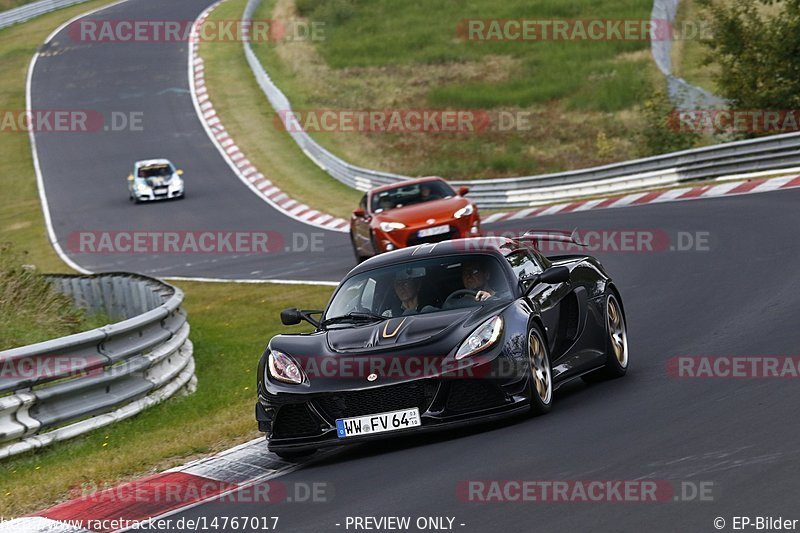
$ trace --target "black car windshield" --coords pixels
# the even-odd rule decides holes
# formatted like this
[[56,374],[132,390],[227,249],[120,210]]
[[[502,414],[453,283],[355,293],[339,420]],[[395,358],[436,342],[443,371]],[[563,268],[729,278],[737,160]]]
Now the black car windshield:
[[340,286],[332,300],[324,317],[326,321],[338,323],[363,323],[366,316],[376,319],[437,312],[454,308],[487,305],[512,300],[512,291],[497,259],[490,255],[482,254],[464,254],[411,261],[367,271],[345,280]]
[[138,177],[142,178],[163,177],[168,177],[172,175],[174,171],[170,165],[162,164],[152,165],[148,166],[140,167],[138,171]]
[[372,194],[371,200],[371,204],[373,212],[377,213],[406,206],[455,196],[455,192],[447,183],[437,180],[433,180],[408,185],[380,191]]

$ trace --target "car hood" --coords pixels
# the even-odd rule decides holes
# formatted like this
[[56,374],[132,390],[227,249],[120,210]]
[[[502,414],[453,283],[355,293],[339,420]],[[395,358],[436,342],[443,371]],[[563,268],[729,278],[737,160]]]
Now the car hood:
[[152,187],[156,187],[165,186],[170,184],[173,176],[166,176],[164,177],[156,177],[142,178],[142,180],[147,186]]
[[418,204],[414,204],[404,207],[392,209],[388,211],[375,214],[374,220],[378,222],[400,222],[408,226],[421,224],[425,224],[428,219],[441,220],[451,220],[454,212],[469,204],[469,200],[460,196],[454,196],[454,197],[426,202]]
[[341,328],[333,328],[326,331],[326,338],[329,349],[335,352],[357,353],[403,347],[420,343],[431,343],[447,335],[477,313],[481,313],[481,307],[458,309],[435,313],[401,316],[373,324]]

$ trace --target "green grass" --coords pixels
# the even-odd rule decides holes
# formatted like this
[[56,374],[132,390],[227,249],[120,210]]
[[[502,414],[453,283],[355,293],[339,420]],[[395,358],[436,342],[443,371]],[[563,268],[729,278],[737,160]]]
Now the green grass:
[[59,293],[55,289],[42,274],[24,263],[25,256],[16,251],[8,244],[0,245],[0,314],[3,318],[0,322],[0,350],[41,342],[53,338],[80,332],[108,324],[112,320],[102,314],[89,313],[74,306],[72,299]]
[[0,0],[0,12],[12,9],[13,8],[36,1],[37,0]]
[[[225,127],[246,155],[267,178],[292,197],[328,213],[347,218],[357,204],[361,194],[331,178],[306,157],[289,135],[275,127],[275,113],[256,83],[244,57],[240,43],[220,42],[205,42],[200,47],[200,53],[205,62],[206,81],[213,104]],[[245,1],[237,0],[224,3],[212,13],[210,20],[232,20],[239,16],[244,8]]]
[[[706,60],[710,53],[708,47],[703,44],[698,35],[697,38],[689,38],[682,40],[675,40],[672,52],[673,72],[676,76],[684,78],[690,83],[705,89],[716,94],[718,90],[715,80],[719,67],[713,63],[706,65]],[[693,24],[700,28],[701,9],[696,0],[684,0],[680,2],[676,20],[678,28],[683,24]]]
[[[253,413],[256,363],[268,339],[282,329],[277,318],[280,308],[298,305],[315,308],[324,305],[332,289],[325,287],[179,283],[186,294],[185,308],[188,312],[199,386],[193,395],[173,398],[130,419],[74,439],[2,461],[0,472],[0,515],[5,519],[34,511],[80,494],[81,487],[111,485],[181,464],[193,458],[224,449],[258,436]],[[14,193],[0,195],[0,243],[11,242],[16,249],[29,252],[23,260],[45,271],[69,272],[48,243],[39,203],[27,134],[0,132],[0,188]],[[104,3],[92,2],[38,18],[26,24],[0,31],[0,109],[25,109],[25,71],[32,55],[50,32],[64,20]]]
[[[324,39],[316,42],[255,43],[254,50],[277,85],[289,96],[295,109],[481,109],[495,115],[501,111],[530,113],[532,128],[522,131],[492,131],[475,134],[449,134],[311,133],[318,142],[344,159],[358,165],[410,175],[440,175],[452,179],[504,177],[587,167],[647,155],[634,133],[644,127],[638,103],[652,92],[656,71],[649,54],[648,41],[557,42],[475,42],[458,39],[455,29],[461,20],[471,18],[570,18],[647,19],[652,3],[644,0],[585,1],[569,4],[556,0],[510,0],[502,3],[486,0],[413,3],[384,0],[264,0],[255,18],[284,20],[299,15],[324,24]],[[244,5],[244,0],[230,0],[223,6],[236,16]],[[609,140],[603,148],[597,145],[598,136]]]

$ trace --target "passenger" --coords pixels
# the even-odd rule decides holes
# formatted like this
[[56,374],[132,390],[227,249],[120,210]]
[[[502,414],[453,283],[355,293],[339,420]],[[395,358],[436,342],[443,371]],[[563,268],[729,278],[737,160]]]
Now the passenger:
[[408,315],[433,311],[438,308],[430,305],[423,305],[420,301],[420,291],[425,273],[425,268],[408,268],[397,272],[393,279],[393,285],[394,291],[401,305],[386,310],[382,315],[392,317]]

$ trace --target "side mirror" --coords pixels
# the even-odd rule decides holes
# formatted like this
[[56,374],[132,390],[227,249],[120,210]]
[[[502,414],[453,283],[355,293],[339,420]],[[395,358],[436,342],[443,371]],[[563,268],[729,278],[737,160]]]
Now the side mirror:
[[458,191],[459,196],[463,196],[467,195],[469,191],[469,187],[465,186],[463,186],[459,188]]
[[365,210],[362,208],[358,208],[352,211],[354,216],[359,218],[363,218],[366,214]]
[[296,325],[305,320],[317,328],[320,328],[320,322],[314,319],[309,315],[314,314],[321,314],[323,310],[299,310],[296,308],[288,308],[281,311],[280,316],[282,324],[287,326]]
[[550,267],[540,274],[539,279],[539,283],[554,284],[568,282],[570,279],[570,271],[567,267],[561,266],[554,267]]
[[542,273],[522,281],[530,281],[530,284],[525,292],[527,294],[536,286],[540,283],[550,284],[564,283],[570,281],[570,271],[567,267],[561,266],[555,266],[547,269]]
[[182,176],[184,173],[185,172],[181,169],[179,169],[175,172],[180,176]]
[[287,326],[296,325],[300,323],[303,318],[301,312],[296,308],[288,308],[281,311],[280,316],[282,324]]
[[127,177],[128,181],[132,181],[134,180],[134,176],[131,174]]

